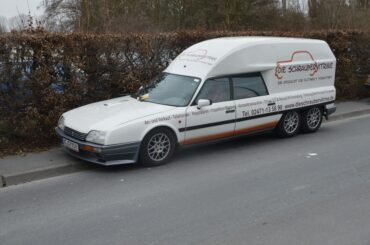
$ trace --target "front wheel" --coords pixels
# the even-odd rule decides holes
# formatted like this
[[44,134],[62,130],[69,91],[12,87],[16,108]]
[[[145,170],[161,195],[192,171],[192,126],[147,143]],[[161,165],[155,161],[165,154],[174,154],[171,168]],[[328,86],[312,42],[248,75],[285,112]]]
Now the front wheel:
[[306,133],[312,133],[317,131],[320,127],[322,122],[323,116],[323,112],[322,108],[318,107],[314,107],[307,110],[302,113],[302,131]]
[[296,111],[292,111],[285,113],[281,118],[279,123],[275,129],[276,135],[282,138],[292,137],[296,135],[299,132],[301,121],[299,113]]
[[139,161],[140,165],[148,167],[149,166],[156,166],[166,164],[172,157],[175,151],[176,145],[176,137],[173,132],[169,129],[165,128],[158,128],[149,132],[145,137],[142,143],[140,151]]

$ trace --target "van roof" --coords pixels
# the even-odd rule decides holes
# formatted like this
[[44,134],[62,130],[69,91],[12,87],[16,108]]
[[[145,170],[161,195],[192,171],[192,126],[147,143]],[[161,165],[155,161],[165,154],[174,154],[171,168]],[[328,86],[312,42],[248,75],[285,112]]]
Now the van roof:
[[216,42],[220,41],[224,42],[225,41],[229,42],[233,42],[238,45],[247,43],[258,42],[278,43],[287,42],[301,42],[299,41],[308,42],[306,41],[313,42],[324,42],[324,41],[316,39],[301,38],[285,37],[262,36],[261,36],[234,36],[230,37],[221,37],[208,40],[202,42]]
[[277,37],[254,36],[252,37],[224,37],[203,41],[192,46],[181,53],[170,65],[164,72],[197,77],[204,79],[221,75],[243,73],[261,71],[271,69],[275,67],[277,61],[282,59],[289,58],[292,52],[299,50],[309,50],[315,54],[317,58],[327,59],[331,59],[335,58],[326,42],[321,40],[297,38]]

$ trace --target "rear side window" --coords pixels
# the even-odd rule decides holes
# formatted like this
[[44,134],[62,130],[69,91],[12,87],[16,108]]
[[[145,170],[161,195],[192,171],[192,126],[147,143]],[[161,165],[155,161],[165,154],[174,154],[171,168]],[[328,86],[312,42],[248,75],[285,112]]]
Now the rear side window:
[[266,87],[262,78],[259,74],[255,76],[240,76],[232,77],[233,85],[234,99],[236,100],[255,97],[261,96],[268,95],[268,93]]

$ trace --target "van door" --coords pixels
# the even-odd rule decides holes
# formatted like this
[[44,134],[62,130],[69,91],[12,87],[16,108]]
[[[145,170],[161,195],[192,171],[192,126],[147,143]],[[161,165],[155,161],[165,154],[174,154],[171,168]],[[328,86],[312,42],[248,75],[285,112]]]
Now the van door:
[[263,79],[260,73],[254,73],[252,74],[240,75],[231,77],[232,81],[234,99],[236,104],[236,122],[235,135],[239,135],[266,130],[267,129],[273,129],[277,124],[282,114],[278,114],[279,109],[273,100],[272,102]]
[[199,109],[195,103],[187,108],[186,118],[185,139],[181,144],[190,144],[203,142],[216,139],[229,137],[234,135],[236,112],[235,107],[235,103],[231,98],[231,82],[229,78],[219,78],[207,80],[204,84],[195,100],[196,103],[200,99],[204,99],[211,100],[212,104]]

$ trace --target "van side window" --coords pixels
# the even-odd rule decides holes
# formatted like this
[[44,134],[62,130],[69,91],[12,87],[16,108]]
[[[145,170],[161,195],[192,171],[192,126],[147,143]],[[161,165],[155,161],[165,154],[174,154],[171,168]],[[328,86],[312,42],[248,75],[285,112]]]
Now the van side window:
[[208,99],[212,101],[212,103],[227,101],[231,100],[231,93],[230,82],[228,78],[220,78],[216,79],[211,79],[206,81],[197,97],[196,102],[200,99]]
[[233,84],[234,100],[249,98],[260,96],[268,95],[267,89],[261,76],[257,75],[255,76],[248,76],[232,77]]

